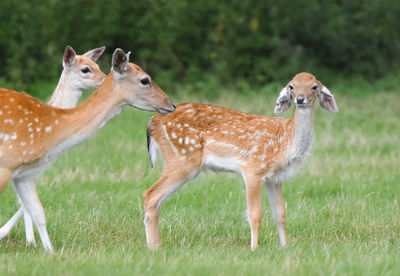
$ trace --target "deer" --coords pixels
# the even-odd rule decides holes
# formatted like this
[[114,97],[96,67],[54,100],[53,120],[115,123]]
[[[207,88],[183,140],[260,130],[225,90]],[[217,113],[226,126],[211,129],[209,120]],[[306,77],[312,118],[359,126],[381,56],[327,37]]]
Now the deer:
[[254,115],[214,105],[189,103],[179,104],[174,112],[165,116],[156,115],[151,118],[147,126],[148,150],[151,166],[154,167],[158,153],[162,156],[165,165],[161,176],[143,195],[144,219],[147,247],[155,250],[160,246],[159,228],[159,214],[162,204],[183,185],[194,178],[203,170],[224,171],[240,174],[244,180],[246,189],[247,211],[251,234],[251,251],[258,247],[259,232],[262,218],[262,200],[261,193],[265,183],[273,218],[278,228],[280,244],[283,248],[287,245],[286,222],[286,211],[282,193],[282,183],[295,174],[310,152],[314,138],[313,129],[313,105],[318,97],[321,108],[334,113],[338,112],[335,98],[327,88],[311,74],[303,72],[298,74],[281,90],[273,113],[279,114],[289,109],[293,100],[295,107],[294,116],[290,119]]
[[[76,106],[80,97],[84,89],[93,89],[98,87],[102,82],[106,76],[100,69],[96,62],[105,50],[104,46],[90,50],[82,55],[77,55],[73,48],[68,45],[65,49],[62,62],[63,69],[60,78],[48,104],[56,107],[65,108],[72,108]],[[20,219],[24,216],[24,221],[26,237],[26,245],[29,246],[31,245],[36,246],[35,236],[33,230],[32,220],[28,212],[21,206],[20,208],[13,216],[0,230],[0,239],[2,239],[9,234],[11,230]],[[17,195],[18,202],[21,203],[21,200],[19,200]]]
[[0,127],[0,193],[12,181],[22,205],[31,217],[38,231],[45,252],[55,253],[48,235],[44,211],[34,184],[34,179],[53,161],[62,153],[92,137],[97,132],[111,119],[120,113],[123,107],[130,106],[143,110],[167,114],[174,111],[176,107],[171,100],[140,66],[129,62],[130,52],[126,53],[121,49],[117,48],[113,53],[111,71],[99,87],[94,91],[90,97],[77,107],[68,109],[55,107],[41,102],[25,93],[20,93],[10,89],[0,88],[0,119],[2,123]]

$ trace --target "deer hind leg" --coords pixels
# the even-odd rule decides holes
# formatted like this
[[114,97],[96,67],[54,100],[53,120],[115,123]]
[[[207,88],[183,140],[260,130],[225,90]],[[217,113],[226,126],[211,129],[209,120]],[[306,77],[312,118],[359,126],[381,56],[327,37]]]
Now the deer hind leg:
[[259,232],[261,224],[262,218],[262,206],[261,195],[263,183],[262,179],[259,177],[251,175],[245,175],[246,191],[247,203],[248,213],[248,217],[251,230],[251,250],[255,250],[258,246]]
[[11,179],[12,177],[13,171],[7,168],[0,168],[0,194],[4,190]]
[[13,216],[4,226],[0,228],[0,240],[7,236],[11,230],[23,215],[23,211],[21,207]]
[[277,225],[280,241],[281,247],[286,247],[287,243],[286,224],[286,215],[285,204],[283,199],[282,190],[282,183],[275,184],[273,183],[267,183],[267,192],[271,208],[272,217],[275,221]]
[[[7,236],[16,223],[22,215],[22,212],[20,213],[17,212],[4,226],[0,228],[0,240]],[[12,170],[5,168],[0,168],[0,193],[3,191],[11,179],[12,177]]]
[[146,235],[147,246],[151,249],[156,249],[160,243],[158,219],[159,221],[159,211],[163,203],[175,192],[187,182],[190,178],[190,171],[183,171],[177,168],[171,169],[167,167],[158,181],[147,190],[143,195],[145,218],[144,220]]
[[54,251],[48,235],[46,224],[45,214],[37,193],[34,181],[15,181],[15,187],[23,206],[28,212],[36,226],[38,230],[43,246],[43,247],[46,252],[53,253]]

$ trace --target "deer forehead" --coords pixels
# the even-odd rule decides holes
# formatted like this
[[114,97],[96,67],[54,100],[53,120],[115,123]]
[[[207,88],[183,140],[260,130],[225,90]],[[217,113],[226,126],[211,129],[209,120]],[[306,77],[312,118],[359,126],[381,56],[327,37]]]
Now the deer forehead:
[[79,70],[82,66],[88,66],[93,70],[100,70],[98,64],[89,58],[85,56],[79,55],[78,54],[75,58],[75,62],[74,65],[78,67]]
[[140,66],[133,63],[128,63],[127,66],[127,71],[130,71],[137,74],[146,74],[146,73]]
[[292,85],[293,89],[292,94],[296,95],[301,94],[303,94],[307,96],[317,96],[312,92],[312,87],[316,85],[320,86],[319,82],[318,81],[312,74],[306,73],[299,73],[288,83],[288,87]]

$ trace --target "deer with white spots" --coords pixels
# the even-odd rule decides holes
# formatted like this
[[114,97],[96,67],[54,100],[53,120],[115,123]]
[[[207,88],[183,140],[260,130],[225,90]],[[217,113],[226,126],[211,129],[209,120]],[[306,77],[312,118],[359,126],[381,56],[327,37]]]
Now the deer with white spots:
[[[104,51],[105,47],[102,47],[91,50],[82,55],[77,55],[71,46],[67,46],[64,52],[62,64],[63,68],[59,81],[48,104],[56,107],[65,108],[71,108],[76,106],[80,97],[81,97],[83,89],[93,89],[98,87],[104,80],[106,76],[100,69],[96,62]],[[0,230],[0,239],[1,239],[8,235],[11,230],[23,215],[24,216],[26,239],[26,244],[36,246],[36,243],[33,230],[32,220],[28,212],[21,207],[14,215]],[[21,199],[17,201],[21,204]]]
[[53,248],[48,236],[44,211],[37,194],[35,186],[33,181],[48,165],[62,153],[74,146],[83,142],[95,134],[109,120],[118,114],[124,106],[130,105],[139,109],[158,112],[164,114],[174,111],[175,107],[170,99],[140,67],[129,62],[129,55],[120,49],[116,49],[112,58],[112,70],[103,82],[84,103],[74,108],[64,109],[44,104],[26,94],[7,89],[0,89],[0,147],[0,193],[11,179],[14,184],[15,189],[22,204],[31,217],[37,228],[45,251],[53,253]]
[[178,104],[176,111],[166,116],[153,116],[148,125],[148,145],[150,160],[153,167],[156,160],[156,154],[160,152],[165,163],[165,168],[159,180],[143,194],[145,217],[144,221],[148,248],[153,249],[159,247],[159,211],[164,201],[187,182],[195,177],[203,169],[235,172],[241,175],[245,182],[249,224],[251,229],[251,249],[254,250],[258,245],[258,235],[261,224],[262,212],[261,195],[263,184],[266,184],[272,215],[277,225],[281,244],[286,247],[287,239],[285,222],[286,214],[282,193],[282,182],[293,175],[309,154],[313,140],[313,105],[317,97],[322,108],[334,113],[338,111],[334,96],[310,73],[299,73],[280,92],[275,109],[276,114],[286,111],[294,98],[295,108],[294,117],[290,119],[254,115],[216,106],[201,104]]

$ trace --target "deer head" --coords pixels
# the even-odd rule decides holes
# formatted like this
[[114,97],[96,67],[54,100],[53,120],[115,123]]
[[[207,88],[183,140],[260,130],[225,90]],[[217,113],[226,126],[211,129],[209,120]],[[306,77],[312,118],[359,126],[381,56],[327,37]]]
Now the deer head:
[[139,109],[158,112],[162,114],[166,114],[175,110],[175,105],[164,92],[150,77],[142,68],[135,64],[129,63],[129,58],[130,52],[126,53],[122,50],[118,48],[115,51],[112,58],[112,68],[114,81],[118,85],[120,93],[122,93],[126,100],[130,105]]
[[307,73],[299,73],[282,89],[278,97],[274,111],[275,114],[279,114],[284,112],[290,108],[292,99],[297,108],[311,108],[318,97],[320,106],[326,110],[335,113],[339,112],[334,98],[334,97],[328,89],[319,81],[311,74]]

